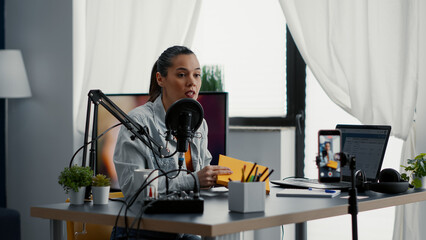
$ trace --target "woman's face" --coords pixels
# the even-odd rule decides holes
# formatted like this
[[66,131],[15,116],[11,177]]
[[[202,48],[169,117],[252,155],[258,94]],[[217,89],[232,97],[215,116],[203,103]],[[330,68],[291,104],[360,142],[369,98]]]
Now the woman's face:
[[163,77],[158,71],[156,76],[158,84],[162,87],[162,101],[166,111],[167,111],[170,106],[176,101],[183,98],[192,98],[196,100],[201,86],[201,70],[200,65],[197,58],[194,54],[182,54],[175,57],[172,61],[172,66],[168,68],[167,77]]
[[331,149],[330,144],[331,143],[326,143],[325,145],[325,149],[328,151]]

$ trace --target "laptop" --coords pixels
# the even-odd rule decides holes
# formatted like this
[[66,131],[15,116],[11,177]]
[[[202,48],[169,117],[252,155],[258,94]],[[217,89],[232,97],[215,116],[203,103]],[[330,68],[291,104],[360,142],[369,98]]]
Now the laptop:
[[[385,153],[391,130],[391,126],[383,125],[349,125],[339,124],[335,127],[341,131],[342,141],[342,150],[347,153],[356,157],[356,170],[354,171],[360,170],[364,171],[367,181],[377,182],[384,158]],[[348,164],[341,168],[342,181],[333,183],[322,183],[318,182],[318,179],[298,178],[286,178],[282,180],[271,180],[271,183],[278,185],[285,188],[308,188],[331,189],[348,190],[351,185],[351,173]]]

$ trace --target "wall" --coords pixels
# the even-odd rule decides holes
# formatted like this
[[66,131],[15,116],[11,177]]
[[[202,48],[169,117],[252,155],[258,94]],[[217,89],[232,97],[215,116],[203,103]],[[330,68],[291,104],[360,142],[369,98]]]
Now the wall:
[[30,217],[30,210],[31,206],[65,201],[65,195],[57,181],[58,174],[68,162],[73,153],[72,130],[72,0],[40,0],[36,1],[28,0],[5,0],[5,32],[7,49],[21,49],[26,67],[32,93],[32,98],[9,100],[9,108],[8,117],[9,123],[7,173],[7,199],[8,207],[19,210],[21,217],[21,225],[22,239],[49,239],[49,220]]
[[294,138],[294,128],[245,128],[231,127],[228,139],[228,156],[246,161],[257,162],[258,164],[267,166],[271,169],[274,169],[274,173],[271,175],[271,179],[281,179],[285,177],[294,176],[294,151],[295,147]]

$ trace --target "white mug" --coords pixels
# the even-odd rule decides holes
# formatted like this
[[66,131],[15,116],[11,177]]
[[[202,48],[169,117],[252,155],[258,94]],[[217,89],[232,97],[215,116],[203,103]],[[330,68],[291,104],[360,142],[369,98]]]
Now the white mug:
[[[158,177],[158,170],[154,169],[138,169],[134,170],[134,180],[135,192],[141,187],[143,183],[147,184],[148,183],[155,178]],[[143,200],[147,198],[157,198],[158,196],[158,178],[153,181],[142,191],[138,197],[138,200]],[[149,175],[150,175],[149,179],[145,182]],[[153,172],[152,174],[150,173]]]

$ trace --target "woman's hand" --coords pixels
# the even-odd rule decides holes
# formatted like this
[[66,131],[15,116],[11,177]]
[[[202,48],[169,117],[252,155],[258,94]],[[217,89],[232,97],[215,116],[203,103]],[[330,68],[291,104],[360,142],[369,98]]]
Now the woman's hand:
[[218,175],[228,175],[234,173],[229,168],[221,166],[214,165],[210,165],[205,167],[201,170],[197,172],[197,175],[200,183],[200,187],[203,188],[207,188],[215,185],[217,178]]

